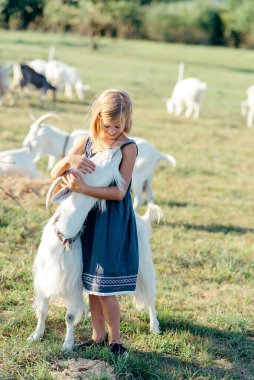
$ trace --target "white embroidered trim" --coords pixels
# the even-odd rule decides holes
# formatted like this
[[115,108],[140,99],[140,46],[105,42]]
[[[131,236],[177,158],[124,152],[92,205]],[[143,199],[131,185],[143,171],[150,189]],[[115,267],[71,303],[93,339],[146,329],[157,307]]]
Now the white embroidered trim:
[[83,279],[85,283],[99,287],[101,286],[112,287],[117,287],[120,285],[125,285],[129,286],[136,285],[137,275],[127,276],[109,277],[105,277],[95,276],[84,273],[83,275]]
[[89,291],[84,288],[84,292],[88,294],[102,296],[110,296],[114,295],[129,294],[135,294],[136,291],[122,291],[118,292],[104,293],[92,291]]

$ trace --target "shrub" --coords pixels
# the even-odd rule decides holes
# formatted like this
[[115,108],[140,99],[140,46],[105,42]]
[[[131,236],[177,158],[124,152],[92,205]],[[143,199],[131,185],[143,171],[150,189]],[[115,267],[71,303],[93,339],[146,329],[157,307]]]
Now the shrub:
[[15,29],[25,29],[28,27],[29,23],[34,22],[37,17],[42,17],[43,12],[44,0],[0,0],[0,5],[1,23],[2,27],[11,27]]
[[196,6],[196,2],[186,1],[188,2],[168,3],[153,3],[147,7],[144,19],[144,31],[149,39],[173,42],[193,42],[193,38],[195,41],[195,11],[193,11]]
[[225,39],[224,35],[225,31],[225,26],[223,21],[220,15],[219,10],[211,8],[206,8],[200,14],[197,20],[197,27],[200,27],[206,34],[208,38],[208,43],[212,45],[224,45],[225,43]]

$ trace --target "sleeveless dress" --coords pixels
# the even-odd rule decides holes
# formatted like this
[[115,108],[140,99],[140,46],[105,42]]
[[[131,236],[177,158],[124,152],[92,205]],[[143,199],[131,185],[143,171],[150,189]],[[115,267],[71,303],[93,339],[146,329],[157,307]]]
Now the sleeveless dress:
[[[83,272],[82,277],[85,291],[90,294],[105,296],[123,294],[130,294],[135,292],[138,270],[139,255],[136,223],[130,191],[131,183],[123,200],[119,201],[109,200],[106,201],[106,211],[102,212],[96,204],[89,213],[84,223],[83,233],[81,237],[83,261]],[[92,141],[89,136],[84,152],[87,158],[92,157]],[[127,140],[121,145],[121,149],[128,144],[137,144],[132,140]]]

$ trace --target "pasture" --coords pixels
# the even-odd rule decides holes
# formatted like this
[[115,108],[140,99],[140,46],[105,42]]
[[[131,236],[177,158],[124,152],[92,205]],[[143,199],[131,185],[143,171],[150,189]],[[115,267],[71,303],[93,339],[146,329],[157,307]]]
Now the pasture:
[[[47,111],[57,111],[63,120],[51,120],[56,126],[68,131],[78,128],[88,128],[87,110],[95,94],[104,89],[113,87],[126,89],[132,97],[134,108],[132,135],[146,138],[160,150],[176,157],[177,165],[174,170],[163,161],[158,164],[153,183],[156,202],[162,209],[164,216],[160,224],[154,226],[151,243],[157,275],[157,308],[162,334],[158,336],[149,333],[149,324],[147,311],[137,312],[132,305],[131,297],[121,297],[121,326],[123,341],[130,353],[128,360],[113,361],[106,349],[81,351],[65,354],[59,351],[65,334],[64,308],[51,306],[47,321],[45,339],[29,345],[26,340],[36,326],[36,319],[33,311],[32,266],[42,229],[48,216],[44,208],[44,196],[39,194],[43,187],[39,184],[36,189],[18,183],[17,179],[1,179],[0,224],[1,279],[1,328],[0,343],[1,379],[51,379],[51,366],[56,360],[74,357],[102,359],[113,365],[117,379],[199,379],[250,380],[254,378],[254,283],[254,207],[253,198],[254,180],[252,176],[254,168],[253,151],[254,130],[248,129],[240,114],[240,102],[245,99],[245,91],[254,81],[253,51],[220,48],[177,45],[144,41],[100,40],[98,51],[89,51],[87,40],[82,36],[0,31],[0,62],[7,65],[24,59],[47,58],[50,45],[56,46],[55,58],[77,67],[84,82],[91,85],[84,102],[68,101],[61,96],[55,104],[49,97],[42,108],[36,93],[30,92],[13,107],[9,106],[7,96],[0,110],[0,151],[20,147],[31,123],[29,113],[38,116]],[[176,81],[179,61],[186,63],[185,76],[196,76],[208,83],[200,119],[196,121],[172,117],[167,114],[164,99],[169,96]],[[82,321],[76,328],[76,339],[89,338],[92,330],[91,319]],[[38,163],[39,169],[47,179],[46,158]],[[10,193],[16,195],[23,208],[3,191],[2,187]],[[144,205],[140,213],[146,211]]]

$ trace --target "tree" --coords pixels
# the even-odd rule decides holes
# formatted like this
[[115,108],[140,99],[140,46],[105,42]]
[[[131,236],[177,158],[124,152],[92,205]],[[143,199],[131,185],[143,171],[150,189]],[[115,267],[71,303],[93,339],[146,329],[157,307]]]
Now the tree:
[[41,17],[43,14],[43,9],[45,0],[0,0],[0,9],[1,17],[4,27],[8,27],[10,19],[14,16],[19,20],[19,24],[20,28],[25,29],[29,23],[33,21],[39,16]]

